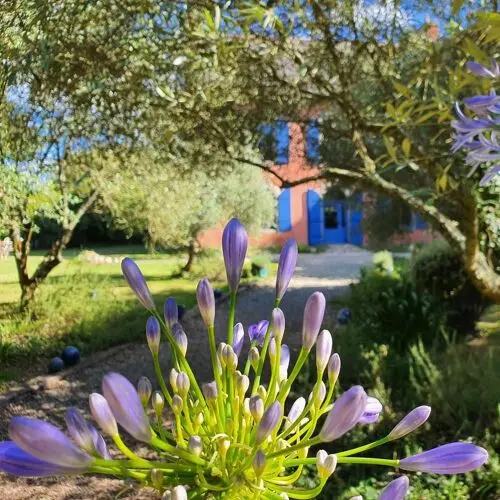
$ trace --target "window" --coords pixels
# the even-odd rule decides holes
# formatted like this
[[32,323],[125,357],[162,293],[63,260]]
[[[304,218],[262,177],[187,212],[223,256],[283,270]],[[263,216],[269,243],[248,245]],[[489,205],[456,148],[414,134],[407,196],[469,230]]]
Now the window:
[[261,135],[258,145],[261,152],[265,160],[274,162],[276,164],[288,164],[289,144],[289,137],[288,122],[281,120],[279,120],[273,123],[262,124],[259,128]]
[[337,229],[339,226],[339,219],[338,212],[336,207],[331,205],[324,205],[324,213],[325,229]]
[[289,231],[292,229],[291,218],[291,193],[289,188],[282,191],[278,198],[278,230],[281,232]]
[[306,156],[309,162],[313,164],[319,163],[320,159],[320,131],[317,120],[311,120],[308,124],[305,131],[306,151]]

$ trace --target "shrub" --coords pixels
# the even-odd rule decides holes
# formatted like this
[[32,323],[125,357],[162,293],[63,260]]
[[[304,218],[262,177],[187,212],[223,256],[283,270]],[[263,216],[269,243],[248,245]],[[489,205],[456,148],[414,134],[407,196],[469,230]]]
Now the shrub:
[[458,333],[464,335],[475,332],[475,324],[487,303],[472,283],[467,274],[459,252],[452,249],[445,240],[437,240],[422,248],[417,254],[411,266],[411,274],[418,291],[431,293],[441,302],[448,312],[448,325]]

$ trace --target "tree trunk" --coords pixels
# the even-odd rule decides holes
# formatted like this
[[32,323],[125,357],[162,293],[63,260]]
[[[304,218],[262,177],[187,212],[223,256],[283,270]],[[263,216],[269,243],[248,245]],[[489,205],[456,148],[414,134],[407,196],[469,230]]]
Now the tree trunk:
[[189,244],[188,249],[188,259],[186,263],[182,269],[183,272],[191,272],[195,258],[196,250],[196,245],[194,240]]

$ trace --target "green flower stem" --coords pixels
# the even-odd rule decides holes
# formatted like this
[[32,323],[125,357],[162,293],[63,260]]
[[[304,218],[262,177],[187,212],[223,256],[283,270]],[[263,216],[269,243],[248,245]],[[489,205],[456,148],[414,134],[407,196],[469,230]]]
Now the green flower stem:
[[383,438],[373,442],[353,449],[347,450],[343,452],[337,453],[337,457],[346,457],[352,455],[357,454],[361,452],[369,450],[379,446],[385,444],[390,441],[388,437]]
[[[260,357],[259,362],[251,392],[252,396],[256,394],[257,389],[260,384],[261,376],[267,353],[268,347],[270,341],[271,335],[271,330],[272,318],[270,318],[263,345],[260,353]],[[274,308],[278,307],[280,302],[278,298],[276,298],[274,304]]]
[[151,441],[151,445],[156,447],[169,453],[173,455],[176,455],[185,460],[199,465],[206,465],[206,461],[199,457],[197,457],[186,451],[173,446],[167,443],[160,439],[156,436],[154,436]]
[[300,499],[311,499],[317,497],[322,490],[327,480],[322,480],[319,485],[314,488],[310,489],[294,488],[286,488],[266,481],[266,485],[273,489],[277,491],[283,492],[287,494],[289,498]]
[[139,461],[135,460],[115,460],[95,459],[92,466],[97,466],[102,468],[106,468],[119,471],[125,469],[160,469],[167,472],[171,471],[172,474],[196,475],[200,470],[196,467],[191,465],[178,463],[171,463],[155,461],[149,461],[141,459]]
[[275,396],[278,391],[277,383],[279,379],[279,373],[281,357],[281,341],[276,343],[276,356],[274,366],[272,366],[271,379],[269,384],[268,393],[265,403],[266,410],[270,404],[275,400]]
[[164,379],[159,362],[159,357],[157,353],[152,355],[153,360],[154,368],[157,380],[161,390],[169,406],[171,406],[172,402],[172,398],[169,392]]
[[[373,465],[380,465],[398,468],[399,466],[399,460],[382,459],[361,457],[339,457],[337,454],[337,462],[340,463],[364,464]],[[302,465],[316,465],[316,458],[294,459],[290,459],[285,461],[285,467],[292,467]]]
[[141,480],[141,481],[146,480],[147,474],[129,470],[118,469],[114,469],[106,467],[93,466],[86,472],[91,473],[98,473],[112,475],[126,475],[131,478]]
[[273,479],[267,479],[267,481],[277,485],[288,485],[293,484],[298,480],[302,473],[303,467],[301,464],[293,473],[287,476],[279,476]]
[[112,438],[114,442],[120,451],[128,458],[139,461],[148,462],[137,455],[125,445],[118,433],[117,435],[113,436]]
[[292,452],[297,451],[305,447],[309,447],[321,443],[321,439],[318,437],[305,441],[303,441],[294,446],[288,447],[282,450],[276,451],[266,456],[268,460],[275,457],[288,454]]
[[230,298],[230,304],[228,322],[228,329],[227,344],[231,346],[233,345],[233,333],[235,313],[237,297],[237,291],[231,291]]
[[183,435],[182,425],[179,413],[175,413],[176,431],[176,436],[177,442],[180,446],[185,447],[185,441]]
[[286,395],[305,362],[309,354],[309,351],[307,351],[302,347],[294,367],[290,376],[280,390],[276,399],[282,404],[284,400]]
[[267,490],[262,493],[263,497],[263,498],[271,500],[283,500],[283,497],[271,491]]
[[222,399],[223,386],[217,360],[216,342],[215,335],[214,325],[209,325],[208,330],[209,344],[213,370],[216,383],[218,391],[217,404],[221,419],[224,415],[225,418],[224,407]]

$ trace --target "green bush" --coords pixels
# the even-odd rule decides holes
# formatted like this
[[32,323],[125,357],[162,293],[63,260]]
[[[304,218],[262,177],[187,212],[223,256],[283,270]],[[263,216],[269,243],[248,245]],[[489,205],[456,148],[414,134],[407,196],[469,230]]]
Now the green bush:
[[417,254],[411,266],[411,274],[418,291],[430,293],[436,297],[447,310],[449,326],[458,333],[464,335],[475,333],[475,324],[487,303],[471,282],[466,272],[460,253],[452,249],[445,240],[437,240],[422,248]]

